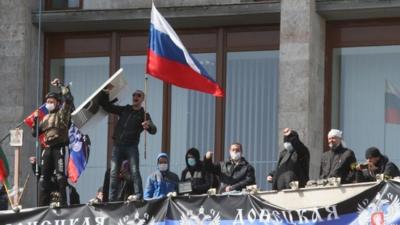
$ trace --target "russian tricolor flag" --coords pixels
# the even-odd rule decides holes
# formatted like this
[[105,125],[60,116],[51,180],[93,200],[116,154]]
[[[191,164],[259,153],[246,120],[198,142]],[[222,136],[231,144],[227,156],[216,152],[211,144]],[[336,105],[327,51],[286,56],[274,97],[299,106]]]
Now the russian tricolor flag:
[[396,124],[400,124],[400,88],[397,87],[391,83],[390,84],[387,80],[386,82],[385,103],[385,122],[388,123]]
[[[35,112],[37,111],[38,122],[42,121],[45,116],[49,113],[46,107],[45,108],[45,104],[42,104],[38,109],[34,111],[28,116],[24,119],[24,123],[31,128],[33,128],[34,121],[35,119]],[[47,146],[47,144],[45,142],[45,136],[46,135],[43,134],[39,135],[39,141],[42,147],[43,146]]]
[[157,10],[153,2],[151,14],[151,21],[149,37],[149,47],[147,55],[147,61],[146,72],[151,75],[157,78],[180,87],[191,89],[211,94],[218,97],[223,97],[224,93],[221,87],[209,76],[207,72],[195,58],[191,56],[182,43],[178,36],[162,15]]

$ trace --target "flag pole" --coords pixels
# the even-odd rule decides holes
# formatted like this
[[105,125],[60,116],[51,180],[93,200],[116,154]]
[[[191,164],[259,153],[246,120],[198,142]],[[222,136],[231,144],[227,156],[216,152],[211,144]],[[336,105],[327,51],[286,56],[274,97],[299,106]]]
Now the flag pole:
[[18,204],[17,204],[18,206],[20,202],[25,191],[27,183],[30,177],[30,176],[29,172],[25,180],[22,191],[20,197],[19,195]]
[[3,181],[3,183],[2,181],[3,185],[5,188],[7,196],[8,199],[11,207],[12,209],[14,207],[13,203],[9,195],[9,190],[7,186],[7,184],[8,182]]
[[[144,99],[144,121],[147,121],[147,103],[148,81],[148,77],[146,72],[144,77],[145,81],[145,85],[144,89],[145,94]],[[146,159],[147,151],[147,130],[144,130],[144,159]]]
[[383,136],[384,134],[383,140],[384,138],[383,143],[384,141],[383,146],[383,151],[385,154],[386,150],[386,136],[387,120],[387,100],[386,95],[388,84],[386,79],[385,82],[385,90],[384,94],[385,102],[385,108],[384,125],[384,129]]

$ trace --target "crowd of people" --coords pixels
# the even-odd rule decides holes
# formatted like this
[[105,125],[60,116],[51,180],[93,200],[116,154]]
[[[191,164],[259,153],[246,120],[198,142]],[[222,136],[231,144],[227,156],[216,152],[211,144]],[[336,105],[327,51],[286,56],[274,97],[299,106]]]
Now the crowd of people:
[[[198,149],[194,148],[188,149],[184,159],[186,166],[181,173],[180,177],[170,169],[169,156],[165,153],[160,153],[157,158],[155,171],[148,176],[143,190],[141,174],[139,168],[139,151],[138,146],[141,133],[146,130],[149,134],[155,134],[157,129],[150,116],[142,106],[145,96],[142,90],[135,91],[132,95],[132,104],[124,106],[117,105],[109,99],[109,92],[113,87],[108,87],[100,93],[99,103],[106,112],[117,115],[118,119],[113,134],[113,147],[111,161],[111,168],[106,177],[106,185],[99,188],[95,198],[90,201],[96,203],[107,201],[138,200],[148,200],[167,196],[171,193],[186,194],[205,194],[213,187],[220,193],[239,191],[256,183],[255,171],[253,166],[243,156],[243,145],[238,142],[232,143],[229,148],[229,157],[226,161],[214,163],[212,151],[208,151],[202,160]],[[79,203],[79,196],[73,186],[69,185],[65,175],[64,155],[65,148],[68,144],[68,128],[71,122],[71,113],[73,98],[68,87],[62,85],[59,79],[54,79],[51,84],[60,88],[60,93],[52,92],[46,95],[45,106],[49,112],[42,120],[35,119],[35,124],[32,129],[33,136],[44,135],[45,141],[42,147],[41,160],[39,164],[39,206],[50,205],[55,192],[60,206]],[[342,184],[357,182],[375,181],[380,173],[386,178],[392,178],[400,176],[399,168],[375,147],[371,147],[366,150],[364,163],[357,163],[354,152],[346,146],[342,138],[342,131],[333,128],[328,134],[328,140],[329,150],[323,153],[320,166],[320,179],[338,178]],[[309,181],[310,152],[300,139],[299,135],[296,131],[286,127],[283,131],[283,149],[280,153],[275,170],[267,172],[266,181],[272,183],[272,189],[279,190],[291,188],[292,181],[298,182],[298,187],[305,187]],[[31,158],[31,164],[35,166],[36,158]]]

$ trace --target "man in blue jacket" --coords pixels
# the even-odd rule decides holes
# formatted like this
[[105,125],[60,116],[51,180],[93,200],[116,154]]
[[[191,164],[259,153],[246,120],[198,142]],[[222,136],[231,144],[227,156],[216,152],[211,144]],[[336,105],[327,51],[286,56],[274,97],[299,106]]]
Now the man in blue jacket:
[[178,175],[170,171],[169,170],[169,159],[167,153],[160,153],[157,158],[157,170],[150,175],[147,179],[144,195],[144,199],[147,200],[165,197],[168,193],[173,192],[177,192],[179,179]]

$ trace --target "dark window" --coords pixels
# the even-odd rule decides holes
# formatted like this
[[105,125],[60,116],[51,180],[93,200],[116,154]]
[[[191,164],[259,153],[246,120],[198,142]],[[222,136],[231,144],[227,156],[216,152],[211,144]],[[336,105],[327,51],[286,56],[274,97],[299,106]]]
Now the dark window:
[[80,9],[82,8],[83,0],[46,0],[46,10],[58,10],[75,9]]

